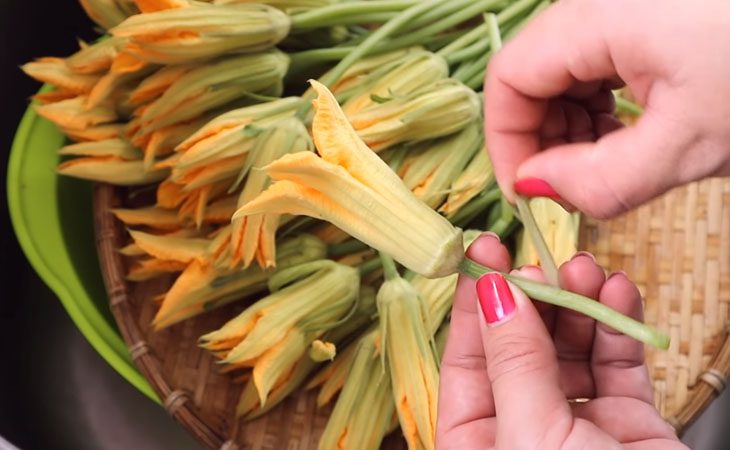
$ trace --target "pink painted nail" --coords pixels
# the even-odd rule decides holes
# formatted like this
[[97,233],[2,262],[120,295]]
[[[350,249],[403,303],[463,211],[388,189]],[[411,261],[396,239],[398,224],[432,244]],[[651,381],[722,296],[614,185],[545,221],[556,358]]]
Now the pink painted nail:
[[560,200],[561,198],[558,193],[554,190],[550,184],[543,180],[536,178],[525,178],[515,182],[513,188],[516,193],[528,197],[547,197],[556,200]]
[[503,276],[497,273],[487,273],[478,279],[476,285],[477,296],[487,324],[492,325],[503,321],[510,317],[516,309],[515,302],[508,284]]

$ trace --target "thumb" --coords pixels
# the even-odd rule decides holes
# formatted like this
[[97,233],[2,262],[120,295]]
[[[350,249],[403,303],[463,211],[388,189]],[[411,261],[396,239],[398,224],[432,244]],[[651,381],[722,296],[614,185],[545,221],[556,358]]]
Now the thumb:
[[558,448],[570,431],[572,424],[572,415],[564,394],[559,385],[559,369],[554,344],[540,316],[530,301],[522,291],[510,284],[499,273],[489,273],[478,279],[476,288],[481,311],[480,320],[488,374],[495,404],[497,427],[495,448]]
[[[567,203],[595,218],[609,218],[627,211],[648,201],[681,183],[681,173],[687,169],[680,161],[686,148],[692,146],[691,137],[680,131],[672,129],[659,118],[647,113],[635,126],[622,128],[605,135],[595,142],[560,145],[535,154],[519,166],[517,173],[517,181],[514,186],[515,192],[526,196],[543,195],[552,188],[563,203]],[[534,183],[543,188],[535,192]]]

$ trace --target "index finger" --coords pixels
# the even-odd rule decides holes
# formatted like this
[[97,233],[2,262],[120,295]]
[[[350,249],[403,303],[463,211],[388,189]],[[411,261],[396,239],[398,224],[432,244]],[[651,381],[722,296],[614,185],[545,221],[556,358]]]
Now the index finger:
[[498,182],[508,198],[514,197],[512,188],[519,165],[540,150],[540,129],[546,117],[548,100],[564,93],[577,83],[617,78],[617,71],[612,60],[607,40],[602,31],[606,19],[597,6],[600,2],[592,1],[559,2],[548,8],[533,20],[491,60],[487,72],[484,94],[485,138]]

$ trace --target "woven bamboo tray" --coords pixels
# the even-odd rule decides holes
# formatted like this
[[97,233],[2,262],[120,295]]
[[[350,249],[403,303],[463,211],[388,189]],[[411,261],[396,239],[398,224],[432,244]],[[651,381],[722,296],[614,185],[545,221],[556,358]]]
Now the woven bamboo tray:
[[[646,321],[670,333],[673,342],[667,352],[648,350],[647,360],[653,379],[656,404],[663,416],[681,433],[723,389],[730,370],[730,344],[727,331],[730,296],[730,180],[712,179],[675,190],[648,205],[617,219],[608,222],[584,221],[581,230],[581,248],[594,253],[601,265],[613,270],[624,270],[638,285],[646,300]],[[133,359],[163,401],[164,407],[207,448],[231,450],[314,450],[331,409],[317,409],[313,392],[298,392],[262,418],[249,422],[234,420],[234,413],[241,387],[217,372],[212,356],[197,347],[197,337],[217,328],[244,308],[246,304],[233,304],[154,333],[149,325],[156,309],[150,298],[166,290],[172,280],[138,283],[125,282],[126,262],[117,250],[129,241],[124,228],[108,210],[125,204],[124,191],[104,184],[95,188],[95,224],[99,257],[112,311]],[[388,450],[406,449],[400,436],[390,436],[381,447]]]

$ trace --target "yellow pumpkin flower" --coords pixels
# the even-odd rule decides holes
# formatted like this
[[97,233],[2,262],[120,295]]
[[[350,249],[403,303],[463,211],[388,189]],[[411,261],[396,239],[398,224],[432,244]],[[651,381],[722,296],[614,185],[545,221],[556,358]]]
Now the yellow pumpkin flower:
[[272,293],[256,303],[218,330],[201,337],[202,346],[223,357],[221,362],[232,368],[253,367],[252,375],[262,406],[266,403],[269,392],[277,383],[306,352],[312,341],[336,326],[351,313],[356,305],[359,289],[359,276],[357,270],[328,260],[321,260],[293,267],[279,272],[270,278],[269,286]]
[[[271,270],[266,271],[255,265],[245,269],[231,269],[227,266],[223,268],[216,266],[214,261],[193,259],[165,295],[152,324],[158,330],[183,320],[262,291],[266,288],[269,277],[281,270],[323,258],[326,254],[326,247],[315,238],[306,234],[284,240],[277,246],[277,271]],[[216,241],[207,248],[210,253],[215,251]]]
[[387,361],[387,367],[390,374],[396,408],[408,447],[413,450],[431,450],[435,448],[435,438],[438,388],[438,366],[430,342],[434,331],[428,329],[429,318],[424,315],[424,303],[417,291],[408,281],[398,276],[385,281],[378,292],[377,299],[383,348],[381,354]]
[[419,200],[414,195],[382,160],[363,143],[347,120],[332,94],[322,85],[313,81],[312,85],[319,95],[315,103],[316,111],[312,127],[314,142],[322,158],[310,152],[303,152],[286,155],[268,166],[265,170],[276,182],[260,195],[244,205],[234,214],[234,218],[263,213],[293,214],[306,215],[326,220],[368,245],[392,256],[409,269],[430,277],[441,277],[456,272],[463,255],[461,231],[453,227],[448,221]]
[[481,193],[491,185],[495,180],[491,162],[487,153],[486,147],[482,146],[460,175],[453,180],[449,192],[446,202],[440,209],[447,217],[451,218],[465,205],[472,199]]
[[460,130],[481,117],[481,105],[478,95],[471,89],[454,79],[443,79],[425,87],[421,90],[407,95],[382,98],[381,102],[347,115],[355,131],[369,147],[375,151],[380,151],[402,142],[416,142],[449,135]]
[[460,175],[469,161],[482,147],[481,122],[474,122],[463,130],[453,135],[433,141],[418,144],[408,151],[408,155],[399,172],[404,183],[420,199],[432,208],[437,209],[447,197],[452,181]]
[[[238,205],[242,206],[260,194],[272,181],[262,168],[285,154],[313,150],[313,145],[306,128],[300,120],[289,117],[262,131],[240,171],[246,180],[238,200]],[[264,268],[272,267],[275,263],[275,236],[280,220],[279,214],[268,214],[263,214],[237,217],[232,220],[232,234],[231,238],[232,254],[232,265],[242,262],[244,267],[248,267],[255,258],[260,266]]]
[[146,134],[169,125],[189,120],[239,99],[246,93],[258,93],[270,95],[277,95],[281,93],[283,76],[286,72],[289,60],[285,54],[277,50],[272,50],[255,54],[231,56],[211,61],[185,73],[174,81],[161,96],[136,113],[140,120],[141,131]]
[[[445,79],[448,75],[448,66],[443,58],[431,52],[423,50],[413,50],[388,64],[384,64],[361,79],[359,84],[349,96],[342,106],[343,111],[349,117],[361,111],[376,107],[376,105],[387,102],[391,99],[403,98],[428,88],[438,81]],[[339,92],[334,91],[339,97]]]
[[380,332],[375,328],[352,345],[351,355],[346,366],[346,380],[318,444],[318,450],[379,450],[383,438],[392,430],[394,410],[394,403],[390,379],[385,373],[377,357],[380,351]]
[[208,4],[197,2],[188,7],[163,9],[132,16],[111,30],[112,36],[130,39],[124,51],[144,61],[161,64],[177,64],[207,59],[227,53],[252,53],[270,48],[287,36],[290,26],[290,17],[277,9],[263,4]]
[[82,74],[74,73],[63,58],[51,57],[37,58],[35,61],[24,64],[21,68],[27,75],[41,82],[50,84],[61,90],[78,95],[81,94],[88,94],[99,80],[99,76],[92,74]]

